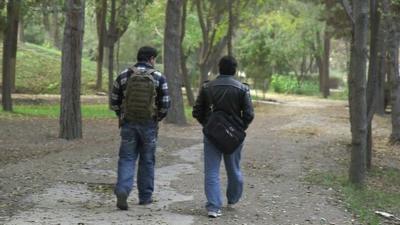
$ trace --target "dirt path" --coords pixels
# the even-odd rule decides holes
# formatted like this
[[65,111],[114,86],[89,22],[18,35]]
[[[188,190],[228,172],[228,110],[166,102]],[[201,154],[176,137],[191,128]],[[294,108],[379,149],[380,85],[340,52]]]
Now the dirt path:
[[[157,156],[155,203],[146,207],[137,205],[137,191],[133,192],[129,199],[130,208],[127,212],[116,210],[112,188],[115,181],[118,141],[118,131],[113,120],[85,121],[85,138],[79,141],[67,142],[56,138],[58,121],[41,119],[29,120],[0,120],[0,153],[2,157],[0,168],[0,224],[183,224],[272,224],[276,225],[297,224],[356,224],[351,216],[335,198],[332,190],[308,185],[303,179],[314,171],[323,171],[338,168],[339,156],[347,155],[346,145],[349,141],[349,133],[347,113],[344,102],[322,100],[303,98],[279,98],[276,104],[257,103],[256,119],[249,130],[242,162],[245,181],[245,191],[242,201],[233,209],[225,209],[221,218],[210,220],[205,216],[203,187],[201,130],[199,126],[177,127],[163,124],[161,128]],[[222,178],[225,184],[226,176],[222,172]]]

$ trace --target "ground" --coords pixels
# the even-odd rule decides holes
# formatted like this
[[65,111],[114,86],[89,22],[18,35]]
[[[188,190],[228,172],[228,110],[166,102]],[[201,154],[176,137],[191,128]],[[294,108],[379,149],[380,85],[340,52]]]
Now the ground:
[[[283,225],[306,224],[359,224],[356,219],[345,207],[333,189],[309,184],[305,178],[315,172],[347,169],[344,165],[349,157],[350,132],[346,102],[310,98],[271,96],[272,101],[256,102],[256,118],[248,130],[241,163],[245,181],[244,197],[233,209],[224,207],[222,217],[215,219],[208,219],[204,208],[205,200],[203,189],[202,140],[201,127],[193,122],[185,127],[161,123],[160,127],[154,197],[155,203],[148,206],[139,206],[136,189],[128,199],[129,211],[118,211],[115,206],[116,202],[112,190],[116,177],[119,137],[117,123],[114,119],[84,120],[84,139],[76,141],[66,141],[57,138],[58,124],[57,119],[34,118],[0,119],[0,224],[183,224],[266,224]],[[379,137],[385,137],[389,134],[387,118],[381,118],[383,127],[375,131]],[[392,157],[383,163],[387,164],[398,164],[398,157]],[[222,180],[225,185],[226,177],[222,166],[221,171]],[[374,155],[378,159],[383,153]]]

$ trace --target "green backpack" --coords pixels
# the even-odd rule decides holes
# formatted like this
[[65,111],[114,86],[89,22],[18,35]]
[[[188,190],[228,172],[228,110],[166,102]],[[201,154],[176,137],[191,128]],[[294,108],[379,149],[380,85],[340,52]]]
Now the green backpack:
[[151,73],[156,71],[153,69],[140,70],[135,67],[132,67],[133,73],[127,80],[127,85],[125,91],[125,97],[123,102],[124,112],[124,119],[128,122],[144,122],[149,121],[154,119],[156,115],[156,106],[155,102],[156,94],[155,81]]

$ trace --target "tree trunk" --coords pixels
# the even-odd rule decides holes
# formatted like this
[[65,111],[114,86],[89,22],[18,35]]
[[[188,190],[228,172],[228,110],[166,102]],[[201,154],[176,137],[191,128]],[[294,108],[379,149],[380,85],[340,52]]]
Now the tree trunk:
[[53,11],[51,15],[51,29],[50,31],[53,43],[53,46],[58,49],[61,49],[60,31],[59,26],[59,14],[57,11],[57,5],[54,1],[53,4]]
[[392,130],[390,138],[390,142],[393,144],[400,144],[400,89],[399,58],[400,36],[400,27],[398,23],[399,19],[399,14],[395,15],[392,15],[391,21],[389,45],[389,66],[391,86],[392,110],[391,114],[392,118]]
[[182,26],[181,30],[180,53],[180,61],[182,77],[184,81],[185,86],[186,94],[188,101],[189,106],[193,106],[195,101],[190,79],[187,68],[186,63],[187,56],[185,56],[183,45],[183,41],[185,36],[186,27],[185,26],[186,20],[187,4],[187,0],[184,0],[182,8],[183,8],[181,26]]
[[366,165],[367,118],[366,91],[366,78],[367,52],[368,18],[368,1],[362,0],[353,0],[354,21],[353,34],[353,41],[352,45],[349,80],[349,94],[350,116],[352,139],[352,148],[349,174],[349,178],[352,183],[358,185],[363,185],[365,181]]
[[329,31],[325,31],[324,36],[324,50],[322,66],[323,64],[323,74],[322,79],[323,83],[322,88],[323,86],[323,97],[326,98],[330,95],[329,76],[330,78],[330,57],[331,39],[331,35],[327,32]]
[[324,68],[322,56],[322,46],[320,34],[319,32],[316,32],[316,47],[314,47],[314,51],[317,67],[318,65],[319,83],[319,89],[320,93],[323,93],[323,84]]
[[115,43],[118,41],[128,28],[129,24],[129,20],[126,19],[126,14],[128,2],[127,0],[117,1],[121,3],[118,8],[118,17],[117,12],[116,0],[111,0],[111,7],[110,20],[109,27],[107,35],[107,40],[108,60],[108,73],[109,83],[108,88],[109,94],[111,94],[114,78],[113,79],[114,67],[114,53]]
[[386,93],[388,92],[389,88],[386,82],[387,72],[387,48],[389,24],[389,0],[381,0],[380,9],[379,7],[378,13],[381,12],[381,21],[380,25],[378,39],[379,37],[378,44],[378,50],[377,57],[378,63],[377,67],[378,67],[377,89],[375,93],[375,112],[379,115],[385,115],[385,110],[387,106],[390,102],[390,99],[386,100]]
[[82,125],[80,101],[81,81],[81,64],[84,24],[85,4],[84,0],[66,0],[66,13],[62,54],[62,68],[61,72],[62,76],[61,87],[61,99],[60,122],[60,130],[59,137],[68,140],[82,138]]
[[[208,80],[208,73],[213,67],[221,56],[227,45],[228,41],[229,28],[227,33],[222,38],[218,40],[216,36],[218,28],[218,24],[220,24],[222,16],[219,16],[226,10],[225,7],[219,7],[224,10],[217,10],[211,7],[216,7],[222,2],[218,1],[213,1],[209,4],[207,9],[204,9],[207,4],[206,1],[196,0],[194,3],[196,8],[199,21],[202,33],[202,41],[199,52],[197,65],[199,66],[200,72],[200,87],[204,81]],[[238,11],[237,13],[231,17],[236,19],[231,25],[237,26],[236,22],[238,15]],[[209,12],[210,14],[204,15],[205,12]],[[218,14],[218,15],[211,14],[211,12]],[[235,28],[233,26],[231,29]]]
[[228,0],[228,12],[229,16],[228,27],[228,35],[227,33],[228,40],[227,47],[228,51],[228,55],[231,56],[233,55],[232,45],[233,33],[234,22],[233,13],[233,1],[235,0]]
[[114,77],[113,79],[114,61],[114,50],[116,31],[116,0],[112,0],[111,3],[111,13],[110,18],[109,31],[107,36],[108,50],[108,92],[110,96],[112,92],[113,83]]
[[24,21],[23,16],[20,16],[19,20],[18,33],[18,39],[21,45],[22,44],[25,42],[24,26]]
[[96,90],[101,91],[102,87],[103,62],[104,56],[104,49],[106,30],[106,20],[107,4],[107,0],[97,0],[96,3],[96,13],[97,33],[98,37],[97,58],[97,67],[96,72],[97,76],[96,83]]
[[182,85],[180,73],[179,68],[179,64],[181,49],[181,26],[182,6],[183,0],[168,0],[166,10],[166,14],[164,38],[164,71],[169,83],[169,90],[171,98],[171,107],[170,111],[167,116],[166,121],[170,123],[178,124],[182,125],[186,123],[182,93]]
[[[0,40],[3,40],[5,32],[6,22],[6,16],[0,13]],[[6,1],[0,1],[0,10],[5,10],[6,5]]]
[[378,9],[378,5],[376,0],[370,0],[370,26],[371,30],[370,35],[370,42],[369,65],[368,71],[367,92],[367,119],[368,123],[367,132],[367,142],[366,165],[367,169],[371,169],[372,159],[372,149],[373,145],[372,138],[372,123],[373,117],[375,113],[376,107],[376,93],[378,90],[378,50],[379,36],[381,36],[380,27],[380,15]]
[[5,31],[5,37],[3,41],[3,62],[2,91],[2,103],[4,111],[12,111],[12,101],[11,94],[15,86],[15,72],[17,44],[18,32],[19,14],[20,10],[21,2],[20,0],[10,0],[7,4],[7,21]]
[[48,6],[49,2],[45,1],[44,0],[41,4],[42,10],[42,21],[44,29],[46,33],[45,34],[45,40],[48,42],[50,42],[51,38],[51,28],[49,14]]

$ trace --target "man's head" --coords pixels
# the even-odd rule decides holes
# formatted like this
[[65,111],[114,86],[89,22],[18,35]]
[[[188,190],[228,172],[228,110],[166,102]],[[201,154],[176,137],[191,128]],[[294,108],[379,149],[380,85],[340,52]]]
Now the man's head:
[[223,75],[235,75],[237,66],[237,62],[235,58],[231,56],[225,56],[221,58],[219,62],[219,73]]
[[155,58],[157,57],[158,53],[156,49],[152,47],[146,46],[144,46],[140,48],[137,54],[137,61],[140,62],[148,62],[152,64],[153,66],[155,63]]

